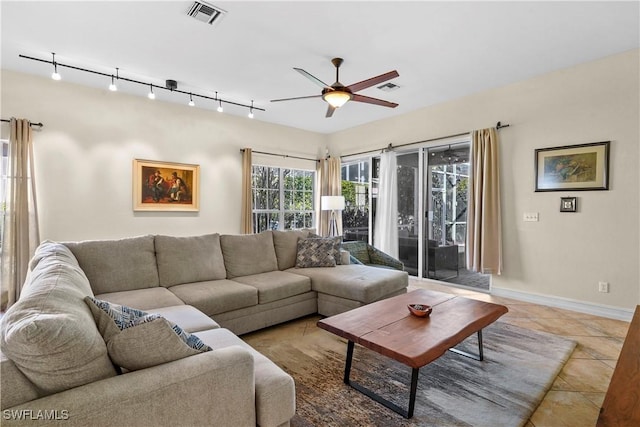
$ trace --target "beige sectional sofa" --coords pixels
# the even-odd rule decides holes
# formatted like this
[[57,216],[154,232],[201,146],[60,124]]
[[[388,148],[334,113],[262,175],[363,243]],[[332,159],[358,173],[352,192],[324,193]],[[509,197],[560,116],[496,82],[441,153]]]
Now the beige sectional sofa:
[[[27,282],[19,301],[4,315],[0,326],[2,350],[1,369],[1,394],[2,424],[127,425],[168,425],[271,426],[288,425],[295,412],[295,386],[292,378],[275,364],[243,342],[238,335],[313,313],[331,315],[384,298],[406,292],[408,278],[405,272],[355,265],[328,267],[296,268],[298,240],[309,237],[309,230],[283,232],[273,231],[252,235],[143,236],[117,240],[56,243],[44,241],[31,261]],[[84,300],[87,296],[160,315],[198,337],[214,350],[119,375],[109,358],[106,345]]]

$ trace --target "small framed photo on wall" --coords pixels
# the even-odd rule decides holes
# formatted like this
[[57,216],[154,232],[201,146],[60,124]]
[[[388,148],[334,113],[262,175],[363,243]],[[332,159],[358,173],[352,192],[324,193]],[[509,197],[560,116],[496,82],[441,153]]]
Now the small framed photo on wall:
[[577,197],[562,197],[561,200],[560,208],[560,212],[573,212],[573,213],[577,212]]

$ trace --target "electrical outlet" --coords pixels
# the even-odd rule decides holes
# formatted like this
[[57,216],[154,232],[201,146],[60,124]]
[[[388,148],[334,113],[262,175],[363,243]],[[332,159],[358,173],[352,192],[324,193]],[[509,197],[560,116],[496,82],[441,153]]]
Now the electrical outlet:
[[609,283],[600,281],[599,283],[598,281],[598,291],[602,293],[608,293],[609,291]]
[[523,221],[528,222],[535,222],[539,221],[539,216],[538,212],[525,212],[523,216]]

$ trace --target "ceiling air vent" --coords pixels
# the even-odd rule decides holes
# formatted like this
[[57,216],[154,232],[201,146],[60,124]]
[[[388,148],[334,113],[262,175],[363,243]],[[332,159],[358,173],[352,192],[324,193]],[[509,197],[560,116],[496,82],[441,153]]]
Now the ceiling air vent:
[[396,90],[400,88],[400,86],[390,82],[387,83],[376,87],[379,89],[383,91],[388,92]]
[[192,17],[199,21],[212,25],[217,24],[224,16],[227,12],[224,10],[210,4],[203,2],[199,1],[195,1],[187,13],[187,15]]

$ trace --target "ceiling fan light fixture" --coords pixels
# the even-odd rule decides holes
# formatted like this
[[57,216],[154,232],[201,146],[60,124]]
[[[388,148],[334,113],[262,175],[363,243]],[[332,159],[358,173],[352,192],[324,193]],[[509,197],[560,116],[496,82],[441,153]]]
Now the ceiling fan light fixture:
[[332,91],[328,91],[323,94],[322,98],[334,108],[339,108],[347,102],[352,99],[353,95],[349,92],[338,90],[334,90]]

